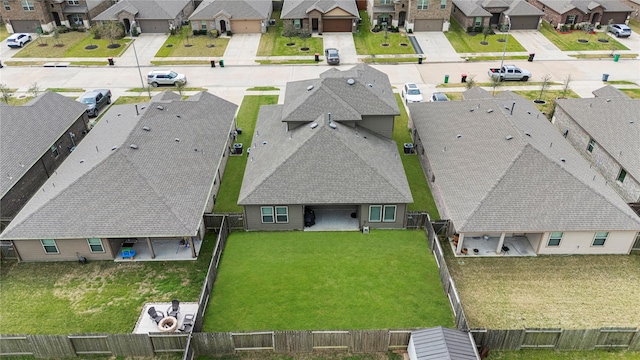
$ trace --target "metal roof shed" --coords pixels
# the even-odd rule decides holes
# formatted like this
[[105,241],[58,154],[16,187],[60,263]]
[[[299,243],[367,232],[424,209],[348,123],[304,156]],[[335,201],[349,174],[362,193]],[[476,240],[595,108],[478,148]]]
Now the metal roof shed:
[[479,360],[480,358],[474,341],[470,333],[457,330],[439,327],[412,331],[408,347],[408,353],[411,360]]

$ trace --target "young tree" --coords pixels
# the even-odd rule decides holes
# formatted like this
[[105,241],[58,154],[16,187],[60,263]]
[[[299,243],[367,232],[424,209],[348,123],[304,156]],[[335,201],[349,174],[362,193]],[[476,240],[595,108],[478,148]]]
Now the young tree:
[[568,74],[565,79],[564,81],[563,88],[561,93],[561,97],[565,99],[568,93],[571,80],[572,80],[571,75],[572,74]]
[[303,43],[303,47],[307,48],[307,41],[311,36],[312,35],[310,31],[306,28],[301,28],[298,34],[298,37],[302,39]]
[[37,82],[33,82],[35,83],[31,83],[29,89],[28,88],[28,93],[32,94],[35,97],[37,97],[41,92]]
[[0,85],[0,100],[6,103],[7,105],[9,102],[9,100],[13,94],[13,93],[9,87],[6,84],[2,83]]
[[186,83],[182,82],[176,82],[175,87],[178,92],[180,96],[182,96],[185,89]]
[[483,40],[481,43],[482,45],[486,45],[489,43],[486,41],[488,36],[491,35],[492,31],[490,26],[487,26],[483,28]]
[[55,46],[59,46],[63,44],[59,41],[60,35],[60,34],[57,28],[58,27],[54,27],[53,29],[53,33],[52,35],[54,39],[54,44]]
[[492,95],[496,95],[495,94],[496,89],[502,86],[503,84],[499,76],[492,76],[491,79]]
[[294,45],[293,38],[297,36],[298,34],[298,28],[297,30],[292,22],[286,22],[283,27],[282,36],[289,38],[289,43],[286,45]]
[[544,91],[545,91],[550,87],[551,83],[551,78],[550,74],[545,74],[542,79],[541,87],[540,88],[540,92],[537,100],[538,102],[542,101],[542,96]]
[[103,23],[98,27],[97,32],[101,38],[109,39],[111,45],[115,44],[115,40],[120,39],[124,37],[124,28],[120,24],[115,21],[109,21]]
[[475,75],[470,75],[466,80],[465,86],[467,90],[472,89],[476,84]]

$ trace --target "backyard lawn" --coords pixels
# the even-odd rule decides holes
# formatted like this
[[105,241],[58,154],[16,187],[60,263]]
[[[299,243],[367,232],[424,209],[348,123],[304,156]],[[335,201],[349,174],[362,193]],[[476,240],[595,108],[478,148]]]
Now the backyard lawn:
[[[602,50],[628,50],[628,48],[611,37],[604,33],[588,34],[581,30],[575,30],[569,33],[558,33],[548,22],[543,21],[540,30],[542,34],[562,51]],[[599,38],[608,39],[607,43],[598,41]],[[589,40],[586,44],[577,40]]]
[[[283,22],[280,18],[280,11],[273,11],[271,18],[276,20],[276,26],[268,26],[268,31],[261,35],[259,47],[257,52],[257,56],[312,56],[316,53],[323,54],[323,41],[321,37],[312,37],[304,40],[298,37],[289,38],[282,36],[283,26]],[[292,46],[287,46],[291,42],[296,44]],[[302,48],[309,48],[303,51]]]
[[[484,34],[474,34],[467,33],[452,16],[450,24],[451,24],[449,31],[444,33],[451,44],[458,53],[473,53],[494,52],[498,52],[502,53],[504,50],[505,43],[497,40],[505,38],[505,34],[501,33],[500,34],[488,35],[486,39],[487,45],[482,45],[480,42],[484,41]],[[506,52],[525,52],[525,50],[512,35],[508,38]]]
[[165,42],[155,55],[157,57],[219,57],[223,56],[230,39],[221,37],[217,38],[206,35],[193,36],[191,28],[187,26],[181,28],[181,32],[175,35],[170,35]]
[[454,327],[453,318],[448,300],[443,291],[434,257],[430,254],[424,230],[374,230],[368,235],[357,232],[235,232],[230,235],[221,263],[213,293],[205,315],[203,332],[269,330],[307,330],[398,329],[439,326]]
[[[640,255],[592,255],[482,258],[464,257],[454,258],[449,244],[445,243],[443,247],[449,268],[457,286],[470,328],[513,329],[534,328],[592,329],[603,327],[638,327],[640,320],[640,290]],[[553,357],[540,357],[545,359]]]
[[[241,156],[230,156],[227,163],[221,184],[213,211],[216,213],[233,213],[242,212],[242,207],[238,206],[237,203],[246,165],[247,155]],[[250,147],[259,110],[261,105],[268,105],[277,104],[278,96],[274,95],[245,95],[236,118],[237,127],[242,129],[242,134],[239,134],[236,142],[241,142],[245,152]]]
[[135,262],[91,261],[84,265],[74,262],[49,262],[27,263],[3,262],[0,268],[0,328],[3,334],[66,334],[89,333],[131,333],[145,302],[170,302],[173,298],[185,302],[197,302],[207,270],[215,242],[215,235],[207,235],[197,261],[149,262]]
[[353,34],[357,54],[362,55],[398,54],[415,54],[415,50],[405,35],[398,33],[387,32],[381,31],[375,34],[371,30],[372,28],[366,11],[360,11],[361,22],[358,26],[358,32]]
[[[58,40],[51,36],[36,36],[33,41],[12,57],[17,58],[79,58],[83,57],[92,58],[96,58],[119,57],[126,49],[131,39],[125,38],[113,42],[120,45],[118,48],[108,48],[111,42],[107,39],[93,39],[93,35],[89,32],[78,32],[72,31],[67,33],[59,34]],[[89,50],[84,48],[90,45],[97,45],[97,48]],[[57,44],[63,44],[63,46],[57,46]]]

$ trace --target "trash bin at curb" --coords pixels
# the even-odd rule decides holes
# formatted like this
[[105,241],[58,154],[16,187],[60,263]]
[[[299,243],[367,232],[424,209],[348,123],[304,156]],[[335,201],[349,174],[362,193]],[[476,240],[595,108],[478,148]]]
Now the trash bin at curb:
[[461,74],[461,83],[466,83],[467,75],[468,74]]
[[113,57],[109,57],[108,59],[108,63],[111,67],[112,65],[113,67],[114,63]]
[[447,84],[449,80],[449,75],[445,75],[444,79],[444,83]]
[[220,67],[224,67],[225,66],[224,64],[224,60],[222,59],[220,59],[219,62]]
[[620,57],[620,54],[615,54],[613,60],[614,62],[618,62]]
[[535,56],[535,53],[529,53],[529,55],[528,62],[532,62]]
[[314,59],[317,63],[318,62],[320,61],[319,57],[319,53],[315,53],[314,55]]
[[419,54],[421,55],[418,55],[418,64],[422,64],[423,60],[423,55]]
[[602,75],[602,81],[606,81],[604,82],[608,81],[609,74],[606,74],[606,73]]
[[212,68],[215,68],[215,59],[211,59],[210,62]]

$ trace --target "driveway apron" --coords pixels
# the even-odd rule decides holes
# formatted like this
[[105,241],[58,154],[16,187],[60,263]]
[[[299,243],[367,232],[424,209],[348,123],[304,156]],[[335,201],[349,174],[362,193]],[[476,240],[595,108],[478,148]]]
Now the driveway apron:
[[[358,62],[357,52],[356,51],[352,33],[323,33],[323,43],[324,49],[331,48],[335,48],[339,50],[340,64],[357,64]],[[321,56],[325,56],[322,53]]]
[[572,58],[564,53],[558,48],[540,32],[536,30],[518,30],[510,32],[510,36],[514,38],[526,49],[528,53],[535,53],[535,60],[567,60]]
[[239,65],[255,65],[255,60],[259,45],[261,36],[261,34],[235,34],[231,36],[223,57],[226,64]]
[[426,62],[441,62],[460,61],[460,57],[446,37],[443,32],[415,32],[413,35],[417,41],[426,57]]

